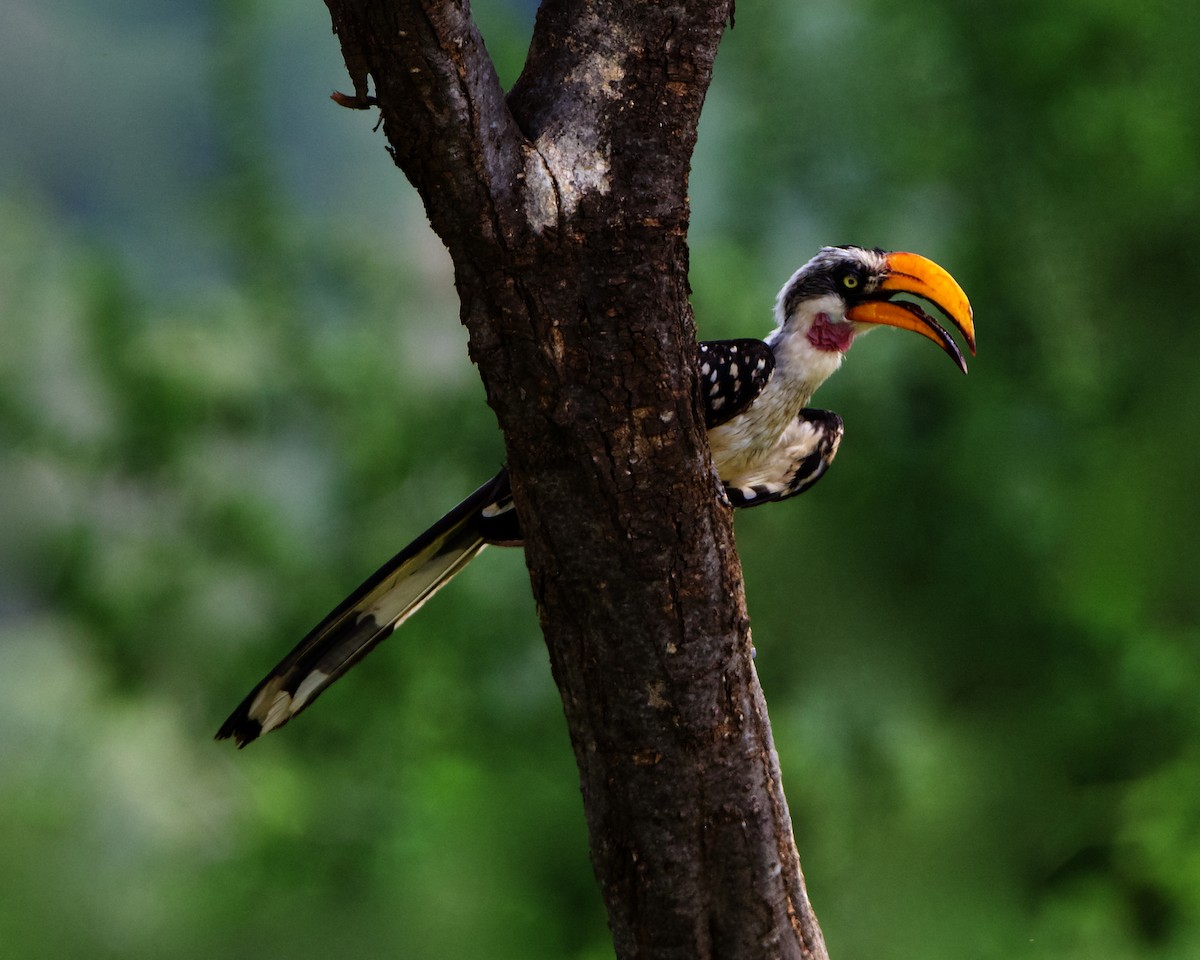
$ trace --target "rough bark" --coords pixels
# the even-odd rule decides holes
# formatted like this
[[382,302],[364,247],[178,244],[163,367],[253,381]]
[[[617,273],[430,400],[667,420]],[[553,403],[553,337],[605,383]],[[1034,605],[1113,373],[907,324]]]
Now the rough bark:
[[804,889],[765,706],[754,670],[740,569],[695,397],[695,335],[687,288],[687,174],[700,110],[732,0],[627,3],[620,0],[546,0],[540,9],[524,73],[506,97],[465,2],[453,0],[327,0],[359,105],[377,101],[393,157],[423,198],[431,223],[451,252],[470,348],[504,435],[531,581],[578,763],[595,870],[607,904],[617,955],[622,958],[826,957]]

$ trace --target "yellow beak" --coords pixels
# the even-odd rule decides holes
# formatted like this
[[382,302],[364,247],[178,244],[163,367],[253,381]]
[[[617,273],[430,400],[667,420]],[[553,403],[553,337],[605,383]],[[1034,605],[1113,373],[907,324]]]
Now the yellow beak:
[[964,291],[947,271],[932,261],[913,253],[896,252],[886,255],[886,275],[879,287],[880,298],[867,300],[847,310],[846,317],[853,322],[889,325],[921,334],[934,341],[955,360],[965,374],[967,370],[965,358],[947,331],[918,305],[908,301],[892,301],[887,298],[897,293],[907,293],[932,303],[964,337],[971,352],[975,354],[976,344],[972,309]]

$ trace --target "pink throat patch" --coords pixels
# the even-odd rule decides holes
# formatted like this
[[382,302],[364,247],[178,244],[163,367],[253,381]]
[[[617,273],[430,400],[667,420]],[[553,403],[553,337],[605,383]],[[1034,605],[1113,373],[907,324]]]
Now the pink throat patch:
[[814,319],[807,334],[807,338],[814,347],[819,350],[834,352],[845,352],[850,348],[854,334],[853,326],[848,323],[833,323],[827,313],[821,312]]

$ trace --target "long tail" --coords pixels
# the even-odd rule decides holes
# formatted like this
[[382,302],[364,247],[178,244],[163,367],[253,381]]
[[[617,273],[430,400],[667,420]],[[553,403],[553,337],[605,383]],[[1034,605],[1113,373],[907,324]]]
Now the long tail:
[[521,539],[511,501],[507,470],[503,470],[474,492],[390,560],[316,626],[244,699],[217,732],[217,739],[234,738],[239,747],[284,724],[311,704],[323,691],[389,635],[490,543],[517,544]]

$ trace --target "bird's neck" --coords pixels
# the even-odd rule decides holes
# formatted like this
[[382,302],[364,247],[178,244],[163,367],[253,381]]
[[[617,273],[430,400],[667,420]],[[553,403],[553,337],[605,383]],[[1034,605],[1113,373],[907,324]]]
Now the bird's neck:
[[837,297],[823,297],[804,304],[767,337],[767,343],[771,346],[776,362],[773,380],[778,380],[778,387],[798,409],[806,405],[820,385],[839,368],[854,336],[853,327],[841,320],[845,305]]

